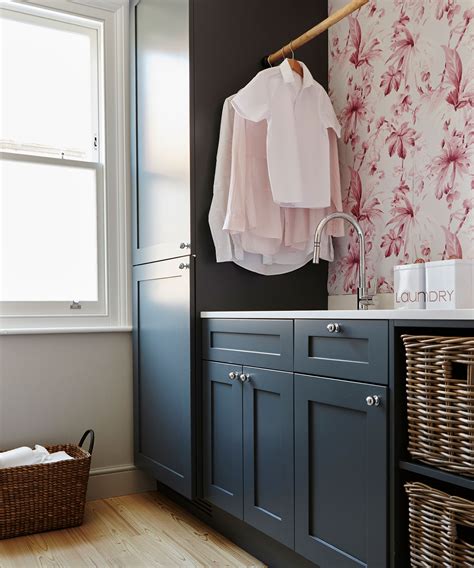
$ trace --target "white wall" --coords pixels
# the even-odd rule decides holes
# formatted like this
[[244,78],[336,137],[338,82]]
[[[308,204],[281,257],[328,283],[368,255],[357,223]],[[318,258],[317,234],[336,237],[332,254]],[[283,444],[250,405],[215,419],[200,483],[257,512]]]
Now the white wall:
[[91,495],[96,497],[137,491],[150,488],[150,482],[133,469],[132,351],[131,333],[76,333],[78,334],[16,335],[0,337],[0,448],[10,448],[22,445],[76,442],[87,428],[95,429],[96,443],[92,463],[93,473],[102,479],[91,479]]

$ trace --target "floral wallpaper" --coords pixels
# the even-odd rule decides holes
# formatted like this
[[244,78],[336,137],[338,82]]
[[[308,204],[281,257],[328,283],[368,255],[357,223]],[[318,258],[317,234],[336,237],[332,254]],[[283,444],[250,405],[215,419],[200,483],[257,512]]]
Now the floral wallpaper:
[[[422,258],[426,261],[450,258],[472,258],[474,254],[472,142],[474,137],[474,81],[473,66],[474,0],[372,0],[360,10],[331,28],[329,36],[329,93],[343,129],[340,144],[341,173],[345,211],[355,216],[363,227],[367,240],[367,269],[372,290],[382,293],[393,292],[393,266]],[[336,239],[336,259],[330,266],[328,289],[332,295],[354,293],[357,285],[358,269],[358,249],[356,237],[351,230],[346,238]],[[329,11],[339,8],[348,0],[330,0]]]

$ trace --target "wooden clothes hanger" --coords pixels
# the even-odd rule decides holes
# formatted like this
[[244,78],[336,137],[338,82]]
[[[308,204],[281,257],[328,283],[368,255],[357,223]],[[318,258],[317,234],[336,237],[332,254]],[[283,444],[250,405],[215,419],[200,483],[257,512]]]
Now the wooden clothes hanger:
[[295,72],[302,77],[303,77],[304,72],[302,67],[300,63],[296,60],[293,58],[289,59],[288,59],[290,66],[294,72]]
[[292,42],[289,43],[291,44],[289,44],[292,56],[291,58],[287,58],[285,55],[284,51],[284,47],[281,49],[282,53],[283,59],[287,59],[292,70],[298,74],[299,76],[303,77],[304,72],[302,67],[300,63],[296,60],[294,56],[294,52],[292,48]]

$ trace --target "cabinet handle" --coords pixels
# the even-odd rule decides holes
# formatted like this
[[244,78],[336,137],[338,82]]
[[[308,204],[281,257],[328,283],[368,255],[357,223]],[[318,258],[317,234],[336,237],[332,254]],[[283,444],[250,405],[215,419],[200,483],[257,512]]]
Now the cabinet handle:
[[370,406],[380,406],[381,402],[381,397],[378,396],[378,395],[375,395],[371,396],[367,396],[366,401],[367,405]]
[[180,245],[180,249],[190,249],[191,247],[191,243],[181,242]]
[[234,380],[238,378],[239,375],[238,372],[230,372],[228,376],[230,380]]
[[239,378],[242,383],[250,382],[250,376],[251,375],[242,373]]
[[327,329],[329,333],[340,333],[342,328],[341,328],[340,324],[336,323],[330,323],[327,325]]
[[184,269],[189,269],[190,267],[191,266],[187,263],[180,263],[179,268],[179,269],[183,270]]

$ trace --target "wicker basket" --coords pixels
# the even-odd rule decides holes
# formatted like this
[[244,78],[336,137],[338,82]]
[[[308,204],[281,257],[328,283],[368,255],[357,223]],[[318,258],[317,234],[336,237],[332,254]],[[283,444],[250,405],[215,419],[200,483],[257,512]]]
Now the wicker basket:
[[456,568],[466,567],[470,568],[474,567],[474,543],[464,539],[464,531],[468,532],[474,530],[474,502],[447,494],[420,483],[406,483],[405,487],[409,500],[410,567],[415,568],[443,567]]
[[[94,441],[94,434],[92,430],[87,430],[78,445],[69,444],[45,447],[49,452],[64,451],[75,459],[53,463],[0,469],[0,539],[76,526],[81,524],[83,520],[87,486]],[[85,451],[82,446],[87,436],[90,436],[89,452]]]
[[406,380],[407,408],[409,442],[407,447],[412,457],[444,470],[467,476],[474,476],[474,338],[423,336],[402,335],[406,350],[407,375]]

